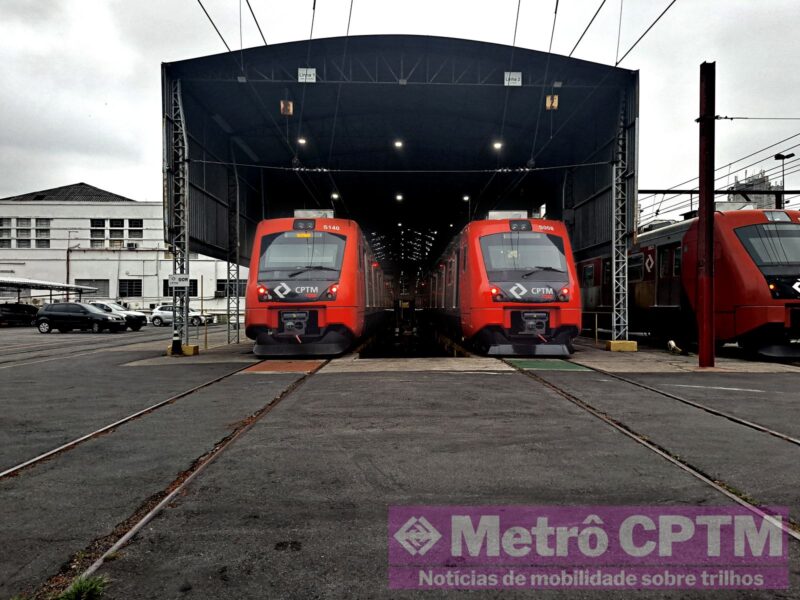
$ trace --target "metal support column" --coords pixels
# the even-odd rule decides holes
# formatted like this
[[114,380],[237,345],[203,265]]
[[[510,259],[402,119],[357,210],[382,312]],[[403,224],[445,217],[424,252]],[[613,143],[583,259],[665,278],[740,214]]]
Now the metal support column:
[[715,63],[703,62],[700,69],[699,161],[699,205],[698,209],[697,306],[698,349],[699,367],[713,367],[715,363],[715,323],[714,300],[714,226],[715,196],[714,192],[715,130]]
[[228,239],[227,262],[226,303],[227,329],[227,343],[240,343],[240,291],[239,287],[240,270],[239,261],[240,247],[239,243],[240,211],[240,191],[238,171],[236,162],[235,153],[231,147],[231,154],[233,165],[233,178],[229,176],[228,191]]
[[[172,185],[169,191],[171,198],[169,205],[171,209],[171,248],[173,256],[173,274],[189,275],[189,235],[188,160],[188,142],[186,133],[180,80],[172,81],[171,123],[172,127],[172,154],[171,158],[172,168]],[[181,345],[189,343],[188,313],[189,309],[189,289],[187,281],[187,287],[173,286],[173,324],[172,353],[176,355],[183,354]]]
[[613,279],[612,292],[612,340],[628,340],[628,271],[627,267],[628,251],[627,243],[628,237],[628,203],[626,183],[625,179],[627,170],[626,143],[627,134],[625,125],[626,109],[626,104],[624,94],[620,101],[620,113],[612,166],[612,212],[613,216],[612,239],[612,275]]

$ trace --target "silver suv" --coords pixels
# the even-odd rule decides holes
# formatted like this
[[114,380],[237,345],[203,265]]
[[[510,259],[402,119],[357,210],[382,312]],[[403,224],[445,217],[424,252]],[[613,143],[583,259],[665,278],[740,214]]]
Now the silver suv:
[[[153,309],[150,320],[154,326],[160,326],[173,323],[173,305],[160,305]],[[193,326],[197,326],[203,324],[207,319],[210,324],[214,320],[211,317],[207,317],[196,311],[190,308],[189,313],[189,323]]]

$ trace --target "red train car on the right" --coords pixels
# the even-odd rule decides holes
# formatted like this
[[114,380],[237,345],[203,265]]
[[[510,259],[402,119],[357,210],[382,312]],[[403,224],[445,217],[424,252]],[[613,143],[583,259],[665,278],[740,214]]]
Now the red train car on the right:
[[[800,210],[756,210],[716,211],[714,218],[715,246],[715,329],[717,345],[736,341],[740,346],[767,356],[790,357],[800,355],[800,345],[789,342],[800,337]],[[629,256],[629,302],[632,330],[693,342],[696,338],[697,274],[697,217],[639,234]],[[584,305],[588,311],[610,309],[611,299],[610,257],[603,256],[581,261],[578,266]]]
[[490,214],[490,219],[470,222],[453,240],[428,278],[428,310],[449,334],[464,341],[481,353],[502,356],[567,356],[574,351],[573,340],[579,333],[581,321],[581,304],[571,247],[565,226],[562,222],[527,217],[509,218],[499,212]]

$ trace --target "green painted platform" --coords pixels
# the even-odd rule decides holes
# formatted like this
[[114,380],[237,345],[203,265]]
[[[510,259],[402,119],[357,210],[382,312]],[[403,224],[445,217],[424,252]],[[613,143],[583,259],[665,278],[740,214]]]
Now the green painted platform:
[[592,370],[574,363],[559,359],[507,359],[506,362],[518,368],[526,370],[543,371],[588,371]]

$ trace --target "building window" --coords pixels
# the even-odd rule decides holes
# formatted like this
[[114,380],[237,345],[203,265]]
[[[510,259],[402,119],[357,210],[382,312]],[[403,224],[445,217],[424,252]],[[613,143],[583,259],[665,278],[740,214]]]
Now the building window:
[[91,229],[90,233],[90,237],[96,239],[104,239],[105,237],[105,230],[103,229]]
[[47,218],[37,218],[36,221],[36,227],[49,228],[51,223],[51,219]]
[[31,248],[31,240],[29,239],[18,239],[16,244],[17,248],[24,248],[28,249]]
[[9,239],[0,239],[0,248],[11,248],[11,240]]
[[75,279],[75,285],[97,288],[97,292],[92,294],[99,297],[110,298],[109,291],[110,288],[108,279]]
[[19,229],[19,227],[16,231],[16,236],[19,238],[30,238],[31,236],[31,230],[29,229]]
[[18,228],[21,227],[29,228],[31,225],[31,219],[29,218],[17,218],[16,220],[16,224]]
[[90,222],[92,228],[105,228],[105,219],[91,219]]
[[105,248],[105,241],[103,240],[92,239],[90,242],[90,247],[93,248]]
[[0,239],[10,239],[11,237],[11,229],[7,228],[2,228],[4,229],[0,229]]
[[0,227],[5,228],[10,228],[11,226],[11,218],[0,218]]
[[36,248],[42,249],[46,248],[50,248],[50,240],[48,239],[37,239],[36,242]]
[[111,229],[109,233],[110,233],[110,238],[113,239],[123,239],[124,237],[124,230],[118,229]]
[[[216,285],[216,291],[219,295],[224,297],[226,293],[226,287],[229,280],[225,279],[218,279]],[[246,292],[247,280],[245,279],[240,279],[238,285],[238,294],[240,297],[244,297]]]
[[50,237],[50,230],[48,229],[38,229],[37,227],[36,232],[36,237],[42,239],[49,239]]
[[118,297],[142,297],[142,280],[138,279],[119,279],[119,290]]
[[[189,297],[198,297],[198,279],[190,279],[189,292]],[[173,291],[169,284],[169,280],[163,280],[162,284],[163,297],[172,297]]]
[[124,219],[110,219],[110,227],[113,228],[124,228]]
[[130,228],[139,229],[143,228],[143,219],[129,219],[128,222],[128,227]]
[[143,230],[141,229],[130,229],[128,232],[128,237],[131,239],[143,239]]
[[123,248],[124,240],[116,239],[110,241],[110,248],[115,249],[119,249]]

